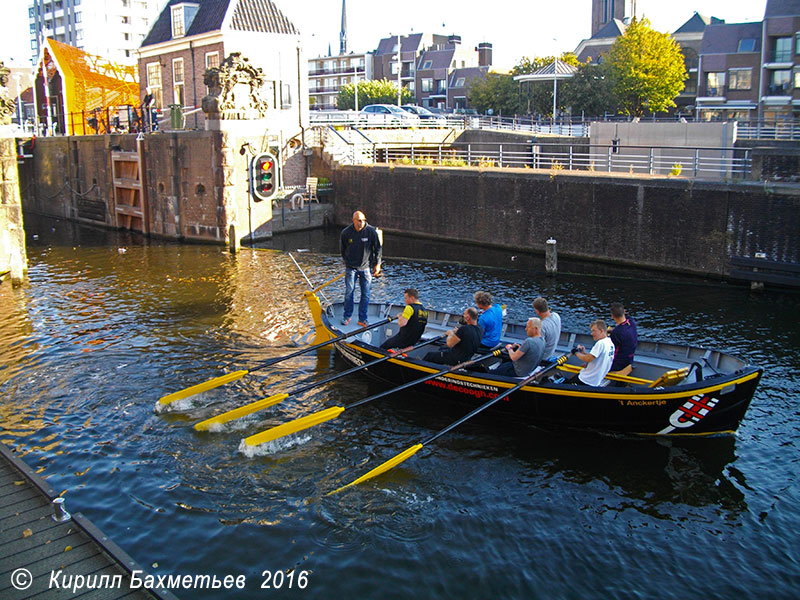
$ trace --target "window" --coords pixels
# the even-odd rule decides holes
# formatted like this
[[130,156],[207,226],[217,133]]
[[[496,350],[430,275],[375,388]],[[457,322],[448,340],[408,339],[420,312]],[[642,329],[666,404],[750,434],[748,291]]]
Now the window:
[[756,40],[752,38],[747,38],[745,39],[740,39],[737,52],[742,53],[751,52],[755,52],[755,46]]
[[172,38],[184,37],[185,33],[183,14],[183,6],[173,6],[171,11],[172,29]]
[[724,96],[725,78],[725,72],[708,72],[706,75],[706,96],[711,97]]
[[82,21],[82,13],[80,12],[76,12],[75,15],[75,23],[81,23]]
[[790,70],[776,70],[772,72],[771,86],[769,86],[768,95],[775,96],[790,95],[790,86],[792,71]]
[[163,105],[162,98],[162,88],[161,67],[160,63],[149,63],[146,65],[147,79],[147,87],[150,88],[155,100],[155,107],[160,109]]
[[775,62],[792,62],[792,38],[788,37],[775,38],[775,50],[773,60]]
[[731,90],[750,90],[752,86],[751,77],[753,71],[749,68],[733,68],[728,71],[729,80],[728,89]]
[[465,79],[464,77],[461,77],[457,78],[453,86],[459,88],[464,87],[465,83]]
[[390,66],[390,70],[391,74],[396,76],[398,73],[398,63],[396,62],[392,62]]
[[205,54],[205,65],[206,69],[217,68],[219,67],[219,51],[211,52]]
[[291,89],[290,84],[286,83],[281,83],[280,87],[281,99],[281,108],[286,109],[291,108],[292,104],[291,95]]
[[432,66],[432,61],[430,60],[426,60],[423,64],[422,69],[430,69]]
[[184,104],[184,63],[182,58],[173,59],[172,63],[173,75],[173,93],[174,103],[183,106]]
[[124,41],[129,41],[130,39],[130,34],[126,32],[127,33],[123,33],[123,37]]
[[128,16],[122,16],[121,19],[121,23],[124,24],[130,24],[130,17]]
[[800,69],[796,68],[795,68],[793,72],[793,83],[795,89],[800,88]]
[[431,78],[425,78],[421,79],[421,91],[424,92],[431,92],[433,88],[433,79]]

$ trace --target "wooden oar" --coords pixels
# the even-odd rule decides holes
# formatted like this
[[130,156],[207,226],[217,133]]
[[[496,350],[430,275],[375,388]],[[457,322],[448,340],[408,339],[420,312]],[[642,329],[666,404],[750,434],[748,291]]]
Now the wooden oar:
[[567,361],[570,355],[563,355],[553,364],[538,372],[526,378],[516,385],[492,399],[446,427],[427,439],[414,445],[350,483],[326,494],[331,495],[375,477],[391,469],[412,456],[419,450],[479,413],[523,387],[539,380],[550,371]]
[[[305,385],[285,393],[277,394],[271,396],[221,414],[198,423],[193,428],[199,431],[206,431],[214,425],[219,425],[254,413],[279,403],[290,396],[296,395],[318,386],[328,383],[353,373],[376,365],[392,358],[406,357],[406,353],[401,354],[392,354],[350,369],[319,381]],[[446,337],[446,335],[441,335],[418,344],[411,349],[414,350],[436,342]]]
[[492,352],[475,359],[463,362],[454,366],[449,366],[436,372],[414,380],[410,382],[349,404],[345,406],[334,406],[329,408],[260,432],[244,439],[245,444],[249,446],[256,446],[317,425],[337,417],[346,410],[390,395],[418,384],[478,363],[494,356],[500,356],[501,348],[496,348]]
[[276,364],[283,361],[311,352],[320,348],[384,325],[392,321],[393,317],[389,317],[382,320],[309,347],[289,354],[266,361],[248,370],[239,370],[207,381],[164,396],[158,400],[158,405],[167,405],[178,400],[212,389],[236,380],[250,373]]

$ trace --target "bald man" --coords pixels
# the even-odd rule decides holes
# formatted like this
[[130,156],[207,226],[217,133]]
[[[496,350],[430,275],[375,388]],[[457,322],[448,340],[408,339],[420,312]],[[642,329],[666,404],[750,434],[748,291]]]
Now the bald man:
[[367,224],[366,218],[363,212],[356,210],[353,214],[353,224],[345,228],[341,233],[340,242],[341,255],[346,267],[344,311],[341,324],[346,325],[350,323],[354,309],[354,295],[356,279],[360,282],[360,296],[358,316],[358,323],[361,327],[368,325],[368,309],[372,276],[379,274],[381,266],[382,250],[380,239],[375,228]]

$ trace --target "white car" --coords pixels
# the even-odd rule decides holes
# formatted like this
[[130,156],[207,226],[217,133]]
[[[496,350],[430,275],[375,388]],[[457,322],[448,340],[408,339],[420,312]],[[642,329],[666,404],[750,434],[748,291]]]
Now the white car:
[[417,115],[410,113],[395,105],[385,104],[374,104],[365,106],[359,113],[359,121],[364,121],[371,126],[395,126],[414,127],[419,126],[420,120]]

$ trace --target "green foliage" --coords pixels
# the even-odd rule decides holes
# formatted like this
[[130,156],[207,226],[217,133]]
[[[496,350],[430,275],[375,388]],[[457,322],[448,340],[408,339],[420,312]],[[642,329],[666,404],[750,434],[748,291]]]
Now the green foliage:
[[472,80],[467,91],[469,106],[476,109],[480,113],[484,113],[490,109],[497,115],[512,115],[516,113],[518,102],[518,84],[514,82],[511,75],[490,72],[482,79],[477,78]]
[[572,114],[582,114],[590,116],[601,116],[608,112],[614,114],[618,112],[616,98],[614,94],[612,81],[606,74],[605,64],[598,65],[587,61],[578,65],[578,70],[573,77],[565,82],[559,95],[563,94],[563,103],[570,107]]
[[684,58],[677,43],[669,34],[657,32],[650,27],[650,23],[645,17],[641,20],[634,18],[623,35],[618,38],[607,54],[605,70],[612,83],[614,93],[619,104],[620,111],[631,116],[642,117],[645,111],[659,112],[675,106],[674,99],[684,88],[684,82],[687,76],[684,65]]
[[[534,114],[552,114],[553,88],[552,82],[520,83],[513,80],[516,75],[532,73],[554,61],[554,56],[546,57],[522,57],[509,74],[489,73],[484,80],[473,80],[468,93],[469,105],[482,113],[490,109],[497,115]],[[577,66],[579,64],[574,54],[566,51],[558,59],[564,62]],[[567,104],[561,100],[559,91],[559,108],[563,109]]]
[[[370,104],[397,104],[397,82],[385,79],[381,80],[374,80],[360,81],[358,85],[358,103],[359,109]],[[337,107],[342,110],[353,110],[355,106],[355,84],[351,83],[344,86],[340,89],[337,100]],[[401,100],[402,104],[414,103],[414,96],[411,91],[404,87],[401,93]]]

